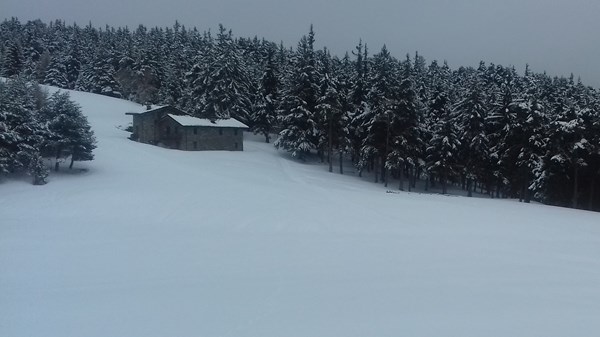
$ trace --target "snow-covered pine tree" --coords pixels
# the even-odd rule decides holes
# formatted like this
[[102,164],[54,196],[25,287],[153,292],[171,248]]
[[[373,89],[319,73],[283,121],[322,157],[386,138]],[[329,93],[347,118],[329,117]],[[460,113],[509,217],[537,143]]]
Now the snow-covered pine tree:
[[69,157],[71,158],[70,168],[72,168],[74,161],[89,160],[93,160],[93,154],[92,152],[95,147],[95,140],[87,119],[81,112],[80,108],[70,98],[68,93],[57,92],[50,97],[47,105],[41,112],[42,117],[47,121],[49,130],[51,135],[45,143],[44,152],[55,158],[55,170],[58,171],[60,161]]
[[114,63],[118,63],[118,57],[113,49],[109,46],[105,44],[101,44],[95,54],[91,63],[85,65],[79,75],[76,85],[76,89],[118,98],[122,97],[120,84],[116,81],[115,76],[116,73]]
[[251,119],[252,131],[256,134],[261,134],[265,136],[265,142],[270,143],[270,135],[273,131],[277,118],[278,95],[279,79],[275,61],[275,53],[276,51],[275,46],[268,45],[267,48],[267,55],[263,72],[260,82],[255,105]]
[[316,58],[314,50],[314,33],[311,25],[309,36],[302,36],[292,63],[292,69],[289,77],[285,85],[283,96],[280,102],[279,108],[280,122],[282,129],[274,145],[278,148],[291,152],[292,156],[304,159],[306,154],[317,145],[318,138],[318,127],[315,118],[315,112],[319,90],[318,83],[318,75],[316,65]]
[[391,123],[390,143],[389,150],[385,165],[387,169],[397,171],[399,175],[399,189],[404,190],[403,182],[405,170],[409,173],[409,178],[408,187],[409,191],[413,188],[416,182],[417,172],[424,163],[423,159],[425,150],[425,145],[423,136],[422,113],[422,105],[414,89],[413,78],[413,72],[409,55],[403,64],[403,77],[399,87],[397,99],[391,107],[393,113]]
[[164,78],[161,83],[158,95],[159,102],[185,109],[183,100],[185,85],[185,72],[192,67],[187,57],[187,53],[193,48],[190,48],[186,30],[177,21],[173,27],[172,38],[167,36],[165,39],[167,51],[163,51],[165,58],[163,63],[164,71]]
[[547,192],[551,200],[555,200],[559,204],[576,208],[579,207],[580,191],[580,174],[587,165],[592,147],[586,137],[585,123],[583,119],[585,114],[575,100],[573,88],[573,79],[567,81],[560,81],[558,85],[562,86],[561,90],[563,97],[558,99],[554,107],[554,117],[550,124],[549,137],[550,144],[549,149],[550,158],[547,169]]
[[[364,131],[358,165],[359,171],[371,166],[375,171],[375,181],[378,182],[380,172],[382,180],[387,183],[386,165],[393,135],[391,131],[391,124],[398,116],[397,106],[399,97],[399,80],[397,63],[384,45],[379,53],[373,57],[371,87],[367,95],[368,107],[358,119],[361,123],[359,129]],[[390,162],[390,167],[399,167],[400,162]]]
[[43,83],[48,85],[55,86],[61,88],[68,88],[69,83],[66,75],[67,73],[64,60],[60,59],[58,56],[52,58],[47,70]]
[[439,83],[432,96],[429,107],[429,118],[435,121],[431,125],[431,135],[426,152],[426,169],[431,176],[438,178],[442,186],[442,194],[447,194],[447,181],[458,174],[459,152],[461,146],[456,123],[453,121],[450,108],[451,104],[447,96],[447,90],[443,83]]
[[22,48],[23,62],[23,66],[21,74],[27,78],[34,79],[36,78],[36,69],[44,50],[45,39],[43,38],[46,33],[47,26],[37,19],[36,21],[30,21],[23,25],[19,30],[21,34],[20,41]]
[[501,76],[500,74],[496,75],[498,89],[498,93],[493,104],[492,109],[486,118],[486,125],[487,125],[490,144],[490,159],[488,169],[496,181],[492,183],[496,188],[495,194],[497,198],[508,192],[513,195],[511,186],[516,170],[515,165],[515,160],[510,150],[512,145],[507,140],[516,130],[516,116],[513,108],[518,92],[516,82],[511,72]]
[[11,172],[26,172],[33,176],[35,184],[44,184],[47,173],[45,166],[40,166],[40,151],[48,132],[46,126],[38,121],[35,109],[35,102],[30,85],[22,78],[17,78],[8,82],[3,88],[4,93],[0,95],[0,111],[0,127],[3,131],[0,135],[0,168],[4,173]]
[[325,147],[327,150],[327,159],[329,166],[329,172],[333,172],[333,153],[334,147],[339,147],[340,140],[343,132],[343,116],[342,105],[338,89],[339,85],[337,77],[332,68],[332,61],[330,53],[325,49],[322,55],[322,64],[320,90],[317,102],[315,118],[318,122],[319,134],[319,138],[317,147],[321,152]]
[[455,105],[453,114],[456,122],[459,128],[460,140],[462,145],[461,152],[461,161],[463,165],[468,195],[471,198],[475,182],[483,176],[483,172],[484,166],[488,159],[489,151],[489,144],[485,122],[488,110],[485,103],[484,93],[482,89],[483,84],[479,74],[475,74],[471,80],[468,93],[466,97]]
[[248,76],[246,65],[232,37],[231,31],[227,31],[221,24],[214,52],[214,59],[210,59],[205,70],[205,76],[201,84],[203,93],[200,101],[201,105],[199,111],[194,112],[200,117],[212,119],[219,119],[232,117],[250,125],[250,117],[252,113],[252,103],[250,97],[252,90],[252,84]]
[[[359,166],[361,149],[363,140],[366,136],[366,132],[365,127],[366,123],[365,118],[368,116],[364,113],[369,110],[367,100],[369,80],[369,63],[367,46],[362,44],[362,39],[352,53],[356,58],[353,62],[353,68],[349,80],[350,92],[349,99],[351,104],[351,108],[349,112],[349,132],[352,161],[358,168]],[[362,170],[359,170],[359,177],[362,173]]]
[[75,84],[79,76],[81,69],[82,57],[80,49],[81,49],[79,36],[78,29],[74,29],[69,38],[68,43],[68,51],[62,51],[63,55],[62,59],[65,69],[65,76],[68,84],[67,87],[69,89],[75,89]]
[[9,118],[11,118],[9,111],[10,102],[12,98],[9,94],[7,86],[3,81],[0,81],[0,177],[11,172],[15,164],[16,158],[16,147],[19,140],[18,136],[11,126],[9,129]]
[[21,48],[17,42],[12,41],[8,41],[4,51],[2,62],[2,71],[1,75],[5,77],[14,77],[20,74],[23,68],[23,58]]
[[352,152],[352,143],[353,139],[352,134],[352,119],[355,113],[352,101],[352,71],[353,65],[347,52],[342,60],[333,59],[333,67],[334,71],[337,75],[337,90],[338,96],[341,106],[341,110],[339,118],[337,122],[337,147],[339,159],[339,170],[340,174],[344,174],[343,165],[344,155]]

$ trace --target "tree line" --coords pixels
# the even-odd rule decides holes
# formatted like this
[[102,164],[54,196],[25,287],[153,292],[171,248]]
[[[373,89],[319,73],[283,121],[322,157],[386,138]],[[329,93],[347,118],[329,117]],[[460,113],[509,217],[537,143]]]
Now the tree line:
[[4,82],[0,81],[0,178],[7,175],[25,173],[33,177],[33,184],[42,185],[46,183],[49,172],[45,159],[53,159],[55,172],[59,170],[60,163],[70,159],[69,169],[73,167],[74,161],[92,160],[95,146],[95,138],[86,118],[81,112],[79,107],[70,98],[68,93],[57,92],[49,96],[40,86],[20,77]]
[[70,25],[57,21],[46,24],[38,20],[22,24],[16,18],[0,23],[0,40],[6,42],[0,47],[1,73],[8,77],[20,75],[47,84],[129,99],[142,103],[171,104],[200,117],[215,118],[236,117],[270,142],[272,133],[278,134],[274,144],[301,160],[311,153],[315,153],[343,173],[343,160],[351,161],[361,175],[369,171],[376,182],[387,185],[393,183],[401,190],[412,190],[419,180],[426,189],[436,187],[447,193],[449,186],[459,186],[470,195],[477,190],[493,197],[512,197],[527,202],[535,200],[549,204],[600,210],[599,184],[600,164],[600,92],[573,77],[554,77],[532,71],[528,66],[522,75],[511,67],[482,62],[476,67],[450,68],[446,62],[428,61],[418,53],[399,59],[391,55],[385,46],[372,55],[362,42],[342,57],[331,55],[327,49],[316,50],[313,28],[292,49],[260,38],[236,38],[222,26],[214,33],[188,29],[176,22],[172,27],[147,29],[143,24],[135,29]]

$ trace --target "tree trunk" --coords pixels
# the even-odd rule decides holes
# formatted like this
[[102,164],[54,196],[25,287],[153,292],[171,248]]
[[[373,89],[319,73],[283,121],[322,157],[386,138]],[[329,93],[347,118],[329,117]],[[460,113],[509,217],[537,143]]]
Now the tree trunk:
[[501,178],[498,178],[497,184],[496,187],[496,198],[500,198],[500,194],[501,186],[502,183]]
[[375,183],[378,183],[379,181],[379,170],[377,168],[377,159],[379,158],[375,158],[373,163],[374,169]]
[[576,163],[574,166],[574,178],[573,191],[572,206],[573,208],[577,208],[578,206],[578,179],[579,171]]
[[328,154],[329,168],[329,172],[333,172],[333,124],[332,117],[333,119],[332,113],[330,113],[329,120],[329,127],[328,148]]
[[447,173],[445,170],[442,174],[441,178],[442,190],[442,194],[447,194]]
[[382,159],[381,164],[380,171],[381,169],[381,178],[387,188],[389,172],[387,171],[386,164],[386,160],[384,159]]
[[343,153],[341,150],[339,153],[339,170],[340,174],[344,175],[343,170]]
[[332,154],[332,150],[331,146],[328,150],[329,152],[328,156],[329,166],[329,172],[333,172],[333,165]]
[[72,154],[70,163],[69,168],[70,169],[74,168],[73,167],[74,161],[74,157]]
[[467,178],[466,180],[466,184],[468,195],[468,197],[472,197],[473,196],[472,192],[473,186],[473,180],[471,178]]
[[266,143],[270,143],[270,138],[269,133],[265,133],[265,139]]
[[57,149],[56,153],[55,164],[55,171],[58,172],[59,170],[59,162],[61,151],[60,149]]
[[529,182],[525,188],[524,202],[526,203],[530,203],[531,199],[531,194],[529,188]]
[[414,189],[416,189],[416,184],[419,179],[419,178],[421,175],[420,169],[415,168],[412,180],[413,188]]
[[400,164],[399,181],[399,190],[404,191],[404,164],[403,160]]
[[592,179],[592,182],[590,188],[590,193],[588,209],[591,211],[595,210],[594,209],[594,206],[595,190],[597,179],[597,175],[594,175]]
[[525,188],[524,183],[522,180],[520,184],[519,198],[519,202],[523,202],[524,198],[523,197]]

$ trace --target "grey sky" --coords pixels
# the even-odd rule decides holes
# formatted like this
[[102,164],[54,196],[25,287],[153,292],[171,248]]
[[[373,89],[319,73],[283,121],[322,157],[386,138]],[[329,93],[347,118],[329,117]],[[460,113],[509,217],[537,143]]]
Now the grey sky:
[[147,26],[170,26],[177,20],[189,27],[195,26],[200,30],[215,29],[219,23],[231,28],[236,36],[260,36],[276,42],[283,41],[286,46],[295,46],[300,37],[307,33],[310,23],[314,25],[318,47],[327,46],[337,55],[353,49],[360,37],[368,44],[372,54],[378,51],[385,42],[394,56],[401,57],[417,50],[429,60],[448,60],[452,69],[462,65],[476,66],[480,60],[506,65],[515,65],[520,72],[528,62],[535,71],[546,71],[552,75],[568,75],[572,72],[587,84],[600,88],[600,0],[347,0],[314,0],[292,1],[262,0],[219,0],[205,1],[183,0],[102,0],[97,1],[77,0],[0,0],[0,18],[15,16],[22,21],[39,18],[45,21],[60,19],[84,25],[90,21],[97,26],[109,25],[135,27],[141,23]]

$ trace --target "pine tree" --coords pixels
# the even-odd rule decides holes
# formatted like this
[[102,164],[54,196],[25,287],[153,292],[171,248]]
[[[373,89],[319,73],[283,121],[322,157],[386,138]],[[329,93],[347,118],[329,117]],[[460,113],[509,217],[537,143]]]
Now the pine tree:
[[0,95],[0,110],[4,110],[0,115],[0,127],[3,131],[0,135],[0,170],[5,173],[12,172],[27,172],[34,176],[34,184],[42,184],[45,180],[45,166],[40,165],[40,151],[48,131],[44,124],[39,122],[35,110],[35,100],[30,86],[23,78],[17,78],[3,86],[4,93]]
[[101,45],[93,57],[93,61],[83,67],[76,84],[76,89],[118,98],[122,97],[120,84],[116,81],[115,77],[116,71],[113,63],[117,62],[115,52],[107,46]]
[[[349,96],[349,100],[351,104],[349,115],[350,120],[349,127],[350,143],[352,159],[353,163],[358,167],[363,167],[360,161],[360,156],[363,140],[366,136],[366,121],[368,109],[369,109],[367,101],[369,76],[369,65],[367,46],[363,46],[362,41],[361,40],[353,53],[357,59],[353,62],[353,70],[350,76],[349,81],[350,91]],[[362,170],[359,170],[359,177],[362,173]]]
[[51,61],[49,66],[46,72],[46,75],[43,83],[48,85],[55,86],[62,88],[68,88],[69,82],[66,76],[67,73],[65,65],[65,62],[57,57],[51,59]]
[[[379,171],[381,171],[382,180],[387,182],[385,172],[386,164],[390,150],[390,143],[393,137],[390,131],[393,120],[397,115],[396,109],[398,101],[399,83],[396,60],[390,55],[385,45],[379,53],[374,56],[371,82],[372,84],[367,97],[368,103],[368,109],[358,118],[361,123],[360,129],[364,130],[365,135],[362,139],[362,143],[358,165],[359,171],[371,165],[375,170],[375,181],[379,182]],[[394,158],[397,162],[389,161],[389,166],[394,167],[399,167],[402,158]]]
[[252,129],[255,134],[261,134],[265,136],[266,143],[270,143],[270,135],[277,120],[278,91],[279,81],[274,56],[275,58],[275,51],[274,47],[268,47],[267,52],[266,64],[262,75],[258,92],[257,99],[252,117]]
[[42,117],[47,121],[49,130],[51,134],[46,141],[44,149],[46,153],[51,154],[55,159],[55,170],[59,171],[59,163],[61,159],[71,157],[70,169],[74,161],[93,160],[93,154],[92,152],[95,147],[95,140],[87,119],[81,112],[80,108],[71,100],[68,93],[57,92],[51,96],[48,104],[42,113]]
[[217,44],[214,51],[214,59],[211,59],[205,70],[205,75],[201,90],[202,94],[199,110],[194,113],[201,117],[212,119],[220,119],[233,117],[245,123],[249,123],[251,114],[252,104],[250,99],[251,85],[244,62],[232,38],[231,31],[227,32],[221,24],[219,33],[217,37]]
[[340,174],[344,174],[343,163],[344,155],[353,151],[353,131],[351,122],[355,113],[352,101],[352,63],[350,60],[348,53],[346,53],[344,58],[340,61],[334,63],[334,68],[337,74],[337,92],[341,110],[338,118],[336,118],[337,147],[339,159],[339,170]]
[[459,152],[461,145],[456,125],[453,120],[450,110],[450,103],[446,93],[442,85],[438,85],[438,88],[434,94],[429,108],[430,112],[430,118],[435,120],[431,128],[432,137],[426,150],[427,170],[430,174],[437,176],[441,182],[443,195],[447,193],[447,183],[450,178],[458,174]]
[[464,166],[464,173],[466,177],[468,196],[471,197],[475,181],[483,176],[483,166],[486,162],[489,154],[489,144],[486,132],[486,126],[485,121],[487,113],[484,96],[481,89],[482,83],[479,79],[475,79],[472,83],[468,95],[454,107],[455,121],[459,125],[462,148],[462,162]]
[[2,62],[2,76],[7,77],[12,77],[16,76],[20,74],[23,68],[23,58],[20,45],[15,42],[8,42],[4,54]]
[[12,117],[8,109],[9,109],[12,98],[9,94],[7,86],[4,82],[0,81],[0,176],[10,173],[15,165],[16,159],[15,157],[16,153],[16,147],[19,141],[19,137],[10,125],[9,119]]
[[343,129],[342,120],[343,122],[342,105],[340,99],[340,95],[338,91],[338,81],[332,69],[332,61],[329,53],[326,49],[323,54],[323,63],[322,77],[320,87],[320,96],[317,100],[316,113],[316,117],[319,127],[319,140],[317,146],[320,150],[327,147],[327,160],[329,164],[329,172],[333,172],[333,151],[334,147],[339,147],[340,139],[342,137]]
[[303,160],[309,151],[317,146],[318,138],[318,127],[315,118],[315,111],[317,103],[317,96],[319,89],[317,81],[318,77],[314,47],[314,34],[312,25],[308,36],[303,36],[299,43],[293,64],[293,69],[288,80],[279,108],[280,120],[281,127],[283,128],[274,144],[278,148],[282,148]]
[[409,175],[409,192],[416,182],[416,173],[420,167],[424,164],[423,158],[425,150],[422,127],[422,106],[414,89],[412,72],[410,59],[407,55],[407,59],[404,65],[404,77],[398,89],[398,95],[397,100],[391,109],[394,111],[394,117],[391,123],[392,136],[390,148],[390,152],[386,161],[386,167],[391,170],[397,170],[400,176],[400,189],[403,190],[403,180],[404,170],[408,169]]

